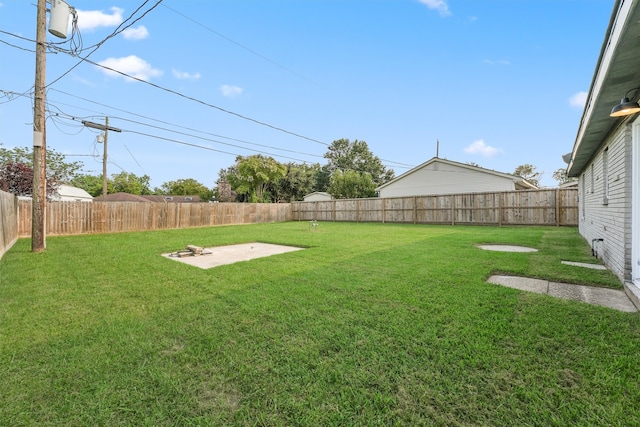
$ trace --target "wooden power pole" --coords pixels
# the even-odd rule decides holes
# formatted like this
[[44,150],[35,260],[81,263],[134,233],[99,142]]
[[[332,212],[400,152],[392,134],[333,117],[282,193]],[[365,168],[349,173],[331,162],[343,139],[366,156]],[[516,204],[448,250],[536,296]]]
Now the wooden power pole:
[[116,132],[121,132],[121,129],[109,126],[109,121],[108,117],[105,117],[105,125],[100,124],[88,121],[82,121],[84,126],[104,131],[104,138],[103,142],[104,146],[103,157],[103,188],[102,193],[103,199],[107,194],[107,160],[108,150],[107,152],[108,134],[109,130]]
[[46,0],[38,0],[37,7],[36,52],[36,64],[34,94],[33,150],[33,179],[32,202],[32,252],[43,252],[46,247],[46,140],[45,117],[45,92],[46,70]]

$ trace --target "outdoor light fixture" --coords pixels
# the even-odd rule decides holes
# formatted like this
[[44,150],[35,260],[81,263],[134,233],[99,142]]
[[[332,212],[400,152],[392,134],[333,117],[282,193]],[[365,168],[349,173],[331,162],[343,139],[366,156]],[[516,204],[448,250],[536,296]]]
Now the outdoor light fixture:
[[620,103],[613,108],[610,114],[611,117],[620,117],[629,115],[634,114],[640,112],[640,106],[637,101],[631,102],[628,96],[631,92],[640,89],[640,87],[634,88],[628,91],[622,99]]

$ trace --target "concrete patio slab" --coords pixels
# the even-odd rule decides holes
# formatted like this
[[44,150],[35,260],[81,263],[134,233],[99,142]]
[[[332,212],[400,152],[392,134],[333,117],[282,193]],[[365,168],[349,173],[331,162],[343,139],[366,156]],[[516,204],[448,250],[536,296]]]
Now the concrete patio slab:
[[161,255],[167,258],[204,269],[230,264],[237,262],[250,260],[304,249],[304,248],[254,242],[250,243],[224,246],[204,248],[203,255],[179,257],[174,256],[170,253]]

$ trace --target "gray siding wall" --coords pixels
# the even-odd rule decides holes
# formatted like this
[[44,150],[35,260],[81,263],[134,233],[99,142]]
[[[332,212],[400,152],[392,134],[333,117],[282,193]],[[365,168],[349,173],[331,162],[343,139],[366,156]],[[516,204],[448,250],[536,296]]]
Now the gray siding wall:
[[[631,141],[631,126],[624,126],[616,130],[596,154],[580,177],[581,188],[579,194],[584,199],[580,201],[580,209],[579,232],[591,244],[593,239],[604,239],[600,242],[593,243],[599,257],[612,272],[622,281],[630,279],[631,241]],[[608,198],[605,193],[608,183]]]
[[511,179],[498,176],[485,172],[472,170],[447,164],[435,162],[420,169],[381,189],[379,196],[385,198],[427,195],[434,195],[468,193],[491,192],[511,191],[515,190],[515,184]]

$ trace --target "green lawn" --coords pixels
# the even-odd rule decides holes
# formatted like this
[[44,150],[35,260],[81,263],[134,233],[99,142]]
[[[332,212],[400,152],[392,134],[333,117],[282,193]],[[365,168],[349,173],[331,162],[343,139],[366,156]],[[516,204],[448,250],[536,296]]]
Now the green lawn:
[[[46,253],[30,253],[30,240],[20,240],[0,261],[0,426],[83,426],[267,425],[272,426],[442,425],[565,426],[640,425],[640,315],[510,289],[484,283],[493,272],[620,288],[612,273],[562,265],[561,260],[594,262],[588,245],[573,228],[531,227],[467,227],[334,223],[322,223],[314,231],[304,222],[136,233],[48,238]],[[305,250],[204,270],[161,257],[161,253],[176,251],[189,244],[206,247],[255,241],[300,246]],[[539,253],[503,253],[478,250],[477,243],[519,244],[539,248]]]

